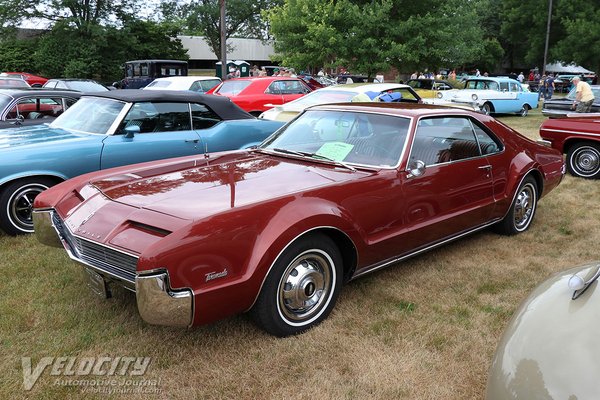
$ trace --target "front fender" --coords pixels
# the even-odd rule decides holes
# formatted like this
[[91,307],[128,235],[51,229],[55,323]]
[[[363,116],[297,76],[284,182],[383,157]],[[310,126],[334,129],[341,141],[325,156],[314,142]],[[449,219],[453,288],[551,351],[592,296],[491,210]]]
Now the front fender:
[[24,171],[11,174],[0,178],[0,186],[16,180],[25,178],[29,177],[40,176],[51,177],[56,178],[63,181],[69,178],[68,176],[63,173],[58,171],[48,170],[30,170],[28,171]]
[[247,208],[240,208],[196,222],[168,236],[146,249],[139,259],[138,272],[166,267],[169,272],[173,289],[191,287],[196,302],[194,324],[204,324],[234,314],[248,310],[253,304],[269,271],[280,254],[293,240],[306,233],[319,228],[335,229],[344,233],[360,248],[364,242],[358,230],[346,216],[344,211],[334,204],[323,199],[294,196],[274,200]]

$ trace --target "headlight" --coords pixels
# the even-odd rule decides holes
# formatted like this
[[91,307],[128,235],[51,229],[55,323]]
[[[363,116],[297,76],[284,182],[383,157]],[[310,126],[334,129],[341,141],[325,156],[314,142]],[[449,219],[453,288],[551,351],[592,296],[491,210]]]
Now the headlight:
[[439,92],[436,94],[437,98],[441,99],[443,98],[443,94],[440,92]]
[[477,101],[478,100],[478,96],[476,94],[472,94],[472,96],[471,96],[473,101]]

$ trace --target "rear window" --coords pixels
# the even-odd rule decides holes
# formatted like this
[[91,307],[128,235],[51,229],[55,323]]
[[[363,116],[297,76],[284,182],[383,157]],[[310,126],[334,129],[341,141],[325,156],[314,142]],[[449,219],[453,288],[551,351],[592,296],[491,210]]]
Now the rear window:
[[245,80],[229,80],[224,82],[222,86],[219,88],[218,93],[223,94],[230,94],[234,95],[238,94],[250,85],[251,81]]

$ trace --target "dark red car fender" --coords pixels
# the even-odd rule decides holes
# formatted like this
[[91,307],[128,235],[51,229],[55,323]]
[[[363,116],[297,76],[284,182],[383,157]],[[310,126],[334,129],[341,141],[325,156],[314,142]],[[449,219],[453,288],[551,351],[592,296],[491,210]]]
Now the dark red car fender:
[[[251,209],[242,208],[192,224],[182,230],[173,233],[148,248],[140,258],[138,265],[138,271],[166,268],[169,272],[171,285],[174,289],[191,288],[195,296],[194,324],[202,324],[247,310],[251,307],[259,293],[267,274],[282,251],[297,238],[319,229],[338,231],[361,249],[365,242],[352,222],[338,206],[323,199],[286,197],[255,206]],[[218,274],[224,275],[215,279],[208,279]]]

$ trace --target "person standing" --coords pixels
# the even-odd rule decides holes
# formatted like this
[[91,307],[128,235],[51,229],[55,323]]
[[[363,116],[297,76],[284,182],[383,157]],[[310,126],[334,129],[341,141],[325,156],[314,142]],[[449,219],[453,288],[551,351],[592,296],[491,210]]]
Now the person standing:
[[546,74],[542,75],[539,81],[538,90],[538,94],[539,94],[538,98],[538,102],[540,99],[545,99],[545,89]]
[[576,111],[578,113],[587,113],[591,111],[591,107],[595,99],[592,91],[590,86],[587,82],[581,81],[580,77],[577,76],[572,79],[573,84],[576,88],[576,97],[574,102],[572,106]]
[[545,82],[545,100],[550,100],[552,97],[555,87],[554,78],[552,73],[550,73],[546,79]]
[[410,77],[410,79],[418,79],[418,73],[416,70]]
[[530,82],[535,80],[535,76],[533,71],[530,71],[528,78],[529,83]]
[[518,74],[517,80],[521,83],[523,83],[525,77],[524,76],[523,72],[520,72],[519,76]]
[[323,68],[322,68],[318,71],[317,76],[322,77],[326,76],[325,75],[324,70],[323,72]]
[[481,75],[480,71],[478,70],[480,69],[476,69],[475,74],[476,77],[480,77]]

